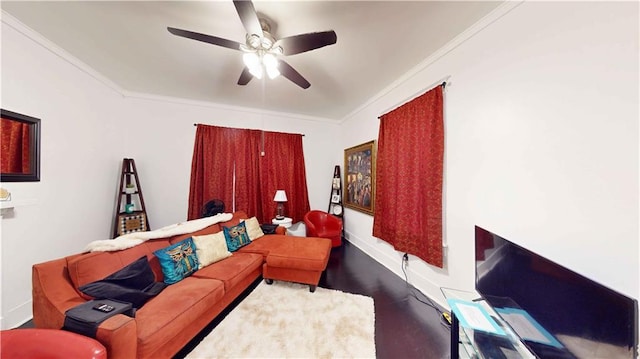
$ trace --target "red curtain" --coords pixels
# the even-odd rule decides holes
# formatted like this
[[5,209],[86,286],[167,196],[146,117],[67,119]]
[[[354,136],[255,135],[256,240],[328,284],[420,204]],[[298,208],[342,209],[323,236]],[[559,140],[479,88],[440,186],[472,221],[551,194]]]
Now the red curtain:
[[[235,150],[232,157],[235,161],[235,209],[244,211],[250,216],[256,216],[258,220],[262,223],[262,197],[260,185],[260,171],[261,131],[255,130],[251,130],[235,129],[236,133],[235,144]],[[218,158],[218,161],[225,162],[224,158]],[[227,212],[232,212],[231,208],[227,206]]]
[[0,158],[0,171],[3,173],[31,173],[30,162],[30,139],[29,132],[30,128],[29,124],[2,118],[0,121],[0,136],[2,155]]
[[260,171],[261,175],[262,203],[262,217],[266,219],[273,218],[276,212],[276,204],[273,200],[276,190],[280,189],[285,190],[288,200],[284,205],[286,217],[291,217],[294,223],[302,221],[304,216],[310,209],[308,198],[304,157],[302,143],[302,135],[273,132],[263,132],[264,138],[264,155],[261,159]]
[[373,235],[390,243],[398,251],[412,254],[437,267],[443,267],[442,240],[442,193],[444,140],[443,117],[443,98],[442,85],[382,116],[380,120],[376,166],[376,190],[374,212]]
[[225,204],[225,212],[233,212],[235,203],[235,210],[243,210],[250,216],[256,216],[261,223],[270,221],[275,215],[276,204],[273,200],[276,189],[285,189],[289,201],[285,205],[285,215],[292,218],[294,222],[301,221],[310,208],[308,198],[302,141],[302,135],[229,128],[204,125],[198,125],[197,129],[192,162],[188,215],[188,219],[200,218],[203,206],[210,199],[221,199]]
[[[234,165],[233,156],[235,149],[234,140],[236,129],[202,125],[197,126],[192,163],[189,199],[188,220],[200,218],[202,213],[203,205],[210,200],[219,199],[224,202],[226,211],[230,211],[233,203],[233,177]],[[230,160],[218,160],[222,158]]]

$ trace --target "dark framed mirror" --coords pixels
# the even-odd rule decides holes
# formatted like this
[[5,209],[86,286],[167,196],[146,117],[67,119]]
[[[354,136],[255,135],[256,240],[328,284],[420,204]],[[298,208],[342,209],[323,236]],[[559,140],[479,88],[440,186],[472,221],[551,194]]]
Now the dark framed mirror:
[[40,119],[6,110],[0,109],[1,114],[0,125],[0,143],[2,155],[0,158],[0,182],[19,182],[40,181],[40,138],[41,136]]

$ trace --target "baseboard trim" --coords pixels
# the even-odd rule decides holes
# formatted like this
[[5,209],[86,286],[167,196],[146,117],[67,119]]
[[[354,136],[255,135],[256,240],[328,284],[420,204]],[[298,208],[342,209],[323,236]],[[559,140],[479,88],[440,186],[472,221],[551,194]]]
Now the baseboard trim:
[[[397,252],[387,243],[372,236],[371,239],[380,243],[372,244],[367,241],[348,231],[345,231],[347,241],[355,246],[384,266],[403,280],[405,279],[402,269],[402,259],[403,253]],[[440,286],[424,276],[419,272],[412,269],[411,262],[422,261],[415,257],[410,256],[410,263],[407,269],[407,275],[410,284],[420,291],[424,295],[443,308],[449,308],[440,291]]]
[[4,316],[0,320],[0,327],[2,330],[11,329],[19,327],[32,320],[32,300],[30,300],[18,306],[7,311]]

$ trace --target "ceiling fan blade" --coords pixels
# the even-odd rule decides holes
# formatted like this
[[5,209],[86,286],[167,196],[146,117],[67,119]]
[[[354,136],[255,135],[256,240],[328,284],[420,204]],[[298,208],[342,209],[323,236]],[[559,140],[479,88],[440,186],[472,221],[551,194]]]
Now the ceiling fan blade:
[[256,11],[252,2],[248,0],[234,0],[233,2],[242,23],[246,30],[248,34],[255,34],[261,37],[263,36],[263,32]]
[[240,85],[247,85],[253,77],[250,72],[248,68],[245,66],[238,80],[237,84]]
[[237,50],[241,49],[241,44],[237,42],[209,35],[194,32],[186,30],[176,29],[178,28],[167,27],[168,31],[174,35],[208,43],[232,49]]
[[306,89],[310,87],[310,83],[299,73],[290,65],[279,58],[278,62],[279,62],[278,68],[282,76],[283,76],[296,84],[302,88]]
[[334,44],[337,42],[337,36],[334,30],[319,32],[302,34],[284,38],[278,40],[274,46],[281,46],[283,50],[283,55],[292,55],[320,48],[326,46]]

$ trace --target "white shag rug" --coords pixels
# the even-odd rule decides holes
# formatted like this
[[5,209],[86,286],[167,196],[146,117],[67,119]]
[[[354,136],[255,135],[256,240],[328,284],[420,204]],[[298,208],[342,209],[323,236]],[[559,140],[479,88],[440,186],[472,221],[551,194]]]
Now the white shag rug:
[[318,287],[314,293],[309,292],[309,285],[275,281],[271,286],[262,282],[235,308],[213,330],[187,357],[193,359],[226,358],[375,358],[376,354],[374,334],[375,322],[373,298]]

